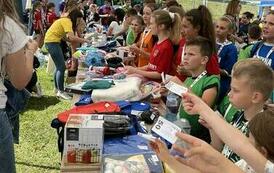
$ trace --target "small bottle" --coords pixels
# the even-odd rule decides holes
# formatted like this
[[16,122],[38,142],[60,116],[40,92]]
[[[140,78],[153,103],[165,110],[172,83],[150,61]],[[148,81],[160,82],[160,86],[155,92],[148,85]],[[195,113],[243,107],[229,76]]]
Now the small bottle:
[[[188,144],[184,141],[178,138],[174,144],[175,144],[180,147],[184,148],[188,148]],[[174,156],[178,156],[184,158],[185,158],[183,154],[183,153],[178,152],[177,150],[173,149],[173,146],[170,151],[170,154]]]
[[181,99],[180,96],[177,95],[173,93],[169,92],[167,96],[166,104],[167,110],[166,116],[165,118],[170,121],[172,122],[177,120],[178,107],[179,109]]

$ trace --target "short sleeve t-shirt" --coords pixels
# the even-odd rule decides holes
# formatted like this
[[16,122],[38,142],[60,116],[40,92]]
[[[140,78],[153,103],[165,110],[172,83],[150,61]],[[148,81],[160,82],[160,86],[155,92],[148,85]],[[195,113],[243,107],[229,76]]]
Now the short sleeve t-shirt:
[[72,23],[70,19],[66,17],[65,17],[57,20],[53,23],[46,33],[44,41],[46,43],[53,42],[58,43],[60,42],[62,38],[66,36],[66,33],[73,32],[72,25]]
[[[191,126],[191,130],[190,134],[205,141],[209,143],[210,141],[210,135],[208,129],[206,128],[198,122],[199,116],[200,115],[190,115],[185,112],[182,106],[180,106],[179,113],[180,118],[184,118],[188,120]],[[211,76],[205,75],[196,83],[192,86],[191,91],[196,95],[201,98],[205,90],[216,87],[217,89],[217,91],[219,91],[220,83],[219,77],[215,75],[209,75]],[[189,88],[195,80],[196,78],[189,77],[184,81],[184,85]],[[217,99],[216,97],[215,101]]]
[[[11,54],[15,53],[24,47],[27,43],[29,39],[28,38],[21,27],[13,20],[10,17],[6,16],[5,15],[4,26],[7,30],[8,31],[3,31],[0,35],[0,60],[2,63],[2,59],[9,54]],[[6,89],[2,82],[0,84],[0,109],[5,108],[6,104],[7,98],[5,94]],[[3,71],[2,66],[0,66],[0,70],[1,72]],[[3,24],[1,23],[0,23],[1,26]],[[1,75],[0,77],[1,79]]]
[[40,30],[41,28],[40,29],[39,24],[42,24],[42,15],[40,10],[35,10],[34,12],[33,19],[34,17],[33,22],[33,29],[36,30]]
[[235,163],[244,173],[256,173],[251,166],[249,166],[245,160],[242,159],[240,160],[239,161]]
[[119,25],[117,21],[112,21],[110,25],[109,24],[109,28],[110,28],[114,29],[112,31],[112,35],[114,35],[120,32],[121,30],[122,32],[122,25]]
[[47,28],[49,28],[54,22],[57,18],[57,16],[55,12],[51,12],[49,11],[46,16]]
[[[230,124],[239,130],[244,134],[247,135],[248,131],[248,122],[244,117],[244,112],[241,112],[237,114],[234,118]],[[235,153],[226,145],[224,145],[222,152],[223,155],[234,163],[235,163],[240,160],[240,157]]]
[[147,71],[156,71],[160,73],[165,72],[165,73],[169,73],[171,65],[171,63],[173,55],[173,47],[172,43],[168,38],[160,43],[156,43],[154,46],[152,51],[150,55],[149,63],[147,67]]
[[[219,62],[220,69],[224,70],[229,74],[231,74],[232,69],[233,65],[237,62],[237,59],[238,55],[236,46],[231,42],[229,41],[227,41],[223,43],[217,43],[216,47],[217,47],[218,62]],[[220,95],[220,99],[221,99],[226,95],[230,88],[231,77],[221,75],[221,82]]]
[[[273,47],[274,45],[272,44],[264,43],[260,46],[253,46],[252,50],[253,49],[256,49],[254,48],[258,47],[255,53],[253,57],[255,58],[259,58],[261,60],[267,65],[273,69],[274,69],[274,52]],[[259,44],[258,42],[257,44]]]
[[254,44],[249,44],[245,46],[241,49],[240,49],[238,57],[238,61],[243,60],[249,58],[250,58],[252,47],[253,49]]
[[232,105],[229,100],[228,96],[225,96],[219,104],[217,109],[218,109],[219,112],[224,118],[228,123],[232,123],[231,122],[238,113],[240,113],[240,111],[233,106]]

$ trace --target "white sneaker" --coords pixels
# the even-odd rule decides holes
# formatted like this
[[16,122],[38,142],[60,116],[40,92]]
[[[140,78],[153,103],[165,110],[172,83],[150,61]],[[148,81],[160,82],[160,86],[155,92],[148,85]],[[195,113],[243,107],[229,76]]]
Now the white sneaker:
[[70,100],[73,98],[66,93],[61,91],[58,91],[56,95],[58,95],[56,96],[65,100]]
[[43,95],[42,89],[40,83],[37,83],[36,86],[36,91],[37,89],[36,93],[38,97],[42,97]]

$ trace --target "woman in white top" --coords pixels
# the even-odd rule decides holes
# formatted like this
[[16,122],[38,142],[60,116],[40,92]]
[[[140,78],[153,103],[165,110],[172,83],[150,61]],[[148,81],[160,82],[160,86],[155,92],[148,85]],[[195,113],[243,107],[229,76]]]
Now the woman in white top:
[[0,92],[0,158],[0,172],[7,172],[11,173],[15,172],[15,161],[14,154],[12,133],[11,128],[5,109],[6,105],[7,97],[5,93],[7,89],[5,87],[3,83],[4,79],[6,75],[14,87],[20,90],[24,88],[27,84],[31,78],[33,70],[33,57],[34,53],[37,49],[37,43],[28,39],[23,30],[18,19],[18,16],[15,10],[14,0],[0,0],[0,58],[2,66],[0,66],[1,73]]
[[115,20],[111,21],[111,22],[108,29],[107,35],[110,36],[115,35],[122,31],[122,24],[125,14],[124,10],[120,8],[117,8],[116,10],[115,8],[114,15]]

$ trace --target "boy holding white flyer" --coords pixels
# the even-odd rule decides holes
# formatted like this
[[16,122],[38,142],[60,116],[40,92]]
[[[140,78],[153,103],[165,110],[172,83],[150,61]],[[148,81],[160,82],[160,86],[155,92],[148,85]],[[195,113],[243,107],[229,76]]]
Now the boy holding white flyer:
[[[183,60],[183,64],[186,70],[187,70],[191,73],[191,77],[188,77],[184,82],[184,86],[188,88],[191,92],[198,96],[212,108],[214,108],[215,104],[219,91],[220,81],[218,75],[208,75],[206,68],[207,63],[212,55],[213,51],[213,46],[209,40],[205,38],[201,37],[197,37],[193,39],[186,42],[185,52]],[[209,143],[210,141],[210,135],[208,129],[201,125],[198,121],[200,115],[192,116],[194,115],[189,115],[185,112],[183,107],[180,105],[179,114],[180,118],[184,118],[188,120],[191,126],[191,130],[190,134],[203,140]]]

